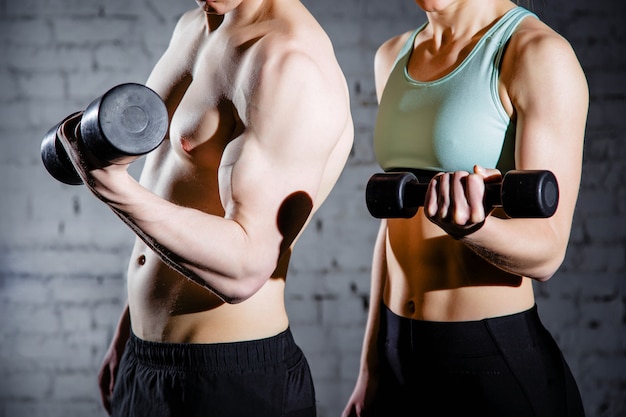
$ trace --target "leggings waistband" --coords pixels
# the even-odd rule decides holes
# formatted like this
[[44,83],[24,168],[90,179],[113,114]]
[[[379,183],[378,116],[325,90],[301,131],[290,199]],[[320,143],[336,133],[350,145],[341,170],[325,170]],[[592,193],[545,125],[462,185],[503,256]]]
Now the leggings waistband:
[[542,341],[546,335],[546,331],[540,320],[536,305],[528,310],[510,315],[474,321],[452,322],[439,322],[416,320],[398,316],[383,304],[381,322],[382,334],[385,334],[384,343],[403,349],[426,351],[436,354],[460,354],[464,355],[494,353],[499,349],[494,340],[494,329],[497,329],[498,337],[504,336],[518,347],[533,346]]
[[198,344],[194,343],[163,343],[143,340],[131,333],[127,346],[129,353],[133,355],[138,362],[154,366],[194,370],[206,370],[223,371],[264,369],[280,364],[288,366],[297,360],[301,352],[296,343],[289,328],[275,336],[262,339],[247,341],[223,343]]

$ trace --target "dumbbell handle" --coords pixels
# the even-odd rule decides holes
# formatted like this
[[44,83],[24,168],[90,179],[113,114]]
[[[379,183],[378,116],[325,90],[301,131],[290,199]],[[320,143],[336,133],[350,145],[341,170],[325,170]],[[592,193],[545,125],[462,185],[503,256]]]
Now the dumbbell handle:
[[[420,183],[416,181],[407,182],[403,195],[404,203],[407,207],[422,207],[424,204],[429,183]],[[485,193],[484,198],[486,207],[502,207],[502,196],[501,192],[502,188],[502,182],[497,182],[493,183],[485,183]]]
[[[508,216],[514,218],[545,218],[550,217],[555,213],[558,203],[559,192],[556,178],[552,172],[543,170],[514,170],[506,173],[500,182],[485,184],[485,206],[489,208],[502,207]],[[395,172],[393,173],[376,173],[369,180],[366,191],[366,202],[371,215],[378,218],[410,218],[414,216],[419,207],[423,206],[429,183],[420,183],[411,172]]]

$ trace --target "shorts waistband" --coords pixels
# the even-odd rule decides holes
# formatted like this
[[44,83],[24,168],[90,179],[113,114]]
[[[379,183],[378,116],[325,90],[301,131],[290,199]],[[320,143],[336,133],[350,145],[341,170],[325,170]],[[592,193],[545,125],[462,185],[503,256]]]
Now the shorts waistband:
[[296,344],[289,328],[274,336],[268,338],[237,342],[200,344],[194,343],[165,343],[142,340],[132,333],[126,347],[138,362],[154,366],[183,369],[224,371],[264,369],[280,364],[288,364],[296,361],[301,351]]
[[[503,336],[514,342],[518,347],[533,346],[541,340],[546,331],[540,320],[536,305],[525,311],[510,315],[474,321],[452,322],[440,322],[415,320],[398,316],[383,304],[381,326],[386,336],[384,342],[402,349],[409,349],[419,351],[425,351],[435,354],[458,354],[465,355],[495,353],[499,348],[494,338]],[[494,329],[498,329],[498,335],[494,335]]]

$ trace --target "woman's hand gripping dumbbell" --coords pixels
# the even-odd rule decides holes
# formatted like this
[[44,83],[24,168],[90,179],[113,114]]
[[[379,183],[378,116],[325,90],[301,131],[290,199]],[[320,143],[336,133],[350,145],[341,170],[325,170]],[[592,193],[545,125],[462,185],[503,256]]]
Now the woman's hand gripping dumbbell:
[[[558,204],[559,190],[556,178],[551,171],[541,170],[511,170],[504,175],[501,182],[485,183],[485,207],[489,208],[502,207],[506,215],[512,218],[549,218],[555,213]],[[419,207],[423,206],[427,190],[429,184],[419,182],[414,174],[410,172],[375,173],[369,180],[366,189],[366,203],[371,216],[378,218],[412,218],[417,212]]]
[[142,84],[128,83],[114,87],[96,99],[82,112],[74,113],[50,129],[45,135],[41,144],[41,155],[43,163],[49,173],[60,182],[72,185],[82,184],[82,179],[76,171],[60,140],[57,136],[60,128],[73,119],[79,118],[74,136],[84,144],[87,151],[104,166],[112,164],[127,164],[158,147],[165,137],[169,126],[168,112],[165,105],[157,93]]

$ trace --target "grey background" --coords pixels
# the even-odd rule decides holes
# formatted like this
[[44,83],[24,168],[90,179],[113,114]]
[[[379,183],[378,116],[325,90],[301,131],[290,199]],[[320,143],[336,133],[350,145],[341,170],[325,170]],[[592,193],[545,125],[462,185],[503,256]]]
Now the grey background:
[[[134,235],[82,187],[63,186],[47,175],[40,162],[39,149],[42,133],[70,112],[80,109],[113,85],[125,82],[143,82],[167,44],[175,22],[182,12],[196,6],[192,0],[0,0],[0,417],[103,416],[97,389],[96,374],[125,299],[124,273]],[[585,145],[583,179],[568,254],[559,272],[549,282],[536,285],[537,301],[545,322],[561,346],[580,385],[588,416],[626,416],[626,278],[626,188],[624,3],[607,1],[548,0],[546,4],[537,1],[539,16],[571,41],[589,79],[591,101]],[[355,382],[366,314],[370,258],[377,222],[368,215],[364,203],[364,188],[369,176],[377,170],[371,147],[376,103],[373,80],[374,50],[387,38],[421,24],[425,18],[411,0],[306,0],[306,4],[330,34],[350,87],[356,134],[353,152],[338,184],[296,248],[287,288],[287,302],[294,334],[309,358],[316,384],[320,417],[339,416]],[[141,163],[131,168],[137,173]]]

